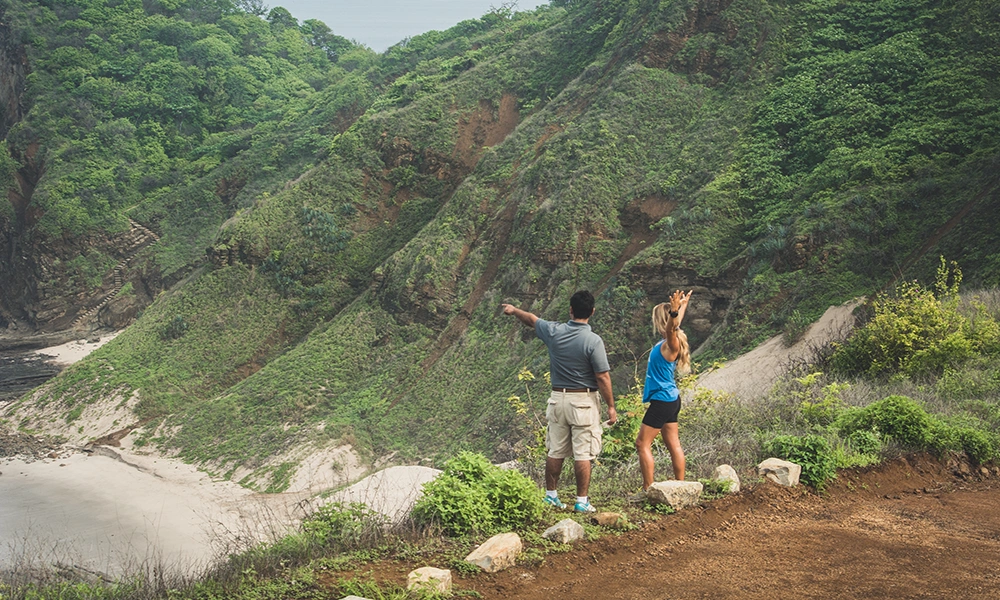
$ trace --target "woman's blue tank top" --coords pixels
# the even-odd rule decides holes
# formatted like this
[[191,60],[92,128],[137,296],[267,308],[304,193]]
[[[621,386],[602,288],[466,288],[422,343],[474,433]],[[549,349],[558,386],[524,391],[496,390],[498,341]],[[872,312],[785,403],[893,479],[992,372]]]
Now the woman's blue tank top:
[[663,357],[660,346],[665,342],[662,340],[651,349],[647,367],[643,396],[643,402],[646,403],[652,400],[665,401],[669,402],[678,400],[679,392],[675,380],[676,361],[670,362]]

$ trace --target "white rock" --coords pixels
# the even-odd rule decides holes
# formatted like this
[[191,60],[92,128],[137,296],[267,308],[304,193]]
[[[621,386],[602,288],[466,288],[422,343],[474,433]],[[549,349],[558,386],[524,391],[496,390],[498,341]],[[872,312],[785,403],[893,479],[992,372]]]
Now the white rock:
[[521,540],[518,534],[512,532],[495,535],[478,547],[466,557],[465,561],[475,564],[487,572],[496,572],[514,565],[516,558],[523,548]]
[[342,600],[369,600],[369,599],[353,595],[349,595],[341,599]]
[[797,464],[776,458],[769,458],[758,465],[759,474],[780,485],[790,487],[798,485],[801,472],[801,466]]
[[427,566],[417,569],[411,572],[408,576],[408,581],[407,590],[414,590],[436,592],[443,594],[450,594],[452,586],[452,578],[451,571]]
[[585,533],[583,526],[572,519],[567,518],[560,521],[546,530],[543,534],[543,538],[549,539],[558,543],[567,544],[582,538]]
[[717,467],[714,472],[713,479],[719,481],[728,481],[730,485],[727,493],[736,493],[740,491],[740,480],[736,471],[732,466],[725,464]]
[[656,482],[649,486],[646,492],[647,499],[654,504],[667,504],[673,508],[678,509],[697,504],[703,490],[703,485],[699,482],[669,480],[671,481]]

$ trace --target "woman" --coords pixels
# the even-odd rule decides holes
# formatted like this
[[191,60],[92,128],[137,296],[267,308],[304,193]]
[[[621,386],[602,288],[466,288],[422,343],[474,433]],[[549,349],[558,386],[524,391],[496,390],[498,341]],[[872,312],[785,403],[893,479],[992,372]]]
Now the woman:
[[651,446],[657,434],[661,434],[670,455],[675,479],[683,480],[685,476],[685,457],[679,441],[677,421],[681,402],[675,376],[690,373],[690,353],[687,338],[680,326],[692,292],[674,291],[669,303],[661,303],[654,307],[652,317],[654,329],[663,338],[651,350],[648,362],[642,403],[649,403],[635,443],[638,453],[644,489],[636,498],[643,499],[644,493],[653,482],[654,474],[654,462]]

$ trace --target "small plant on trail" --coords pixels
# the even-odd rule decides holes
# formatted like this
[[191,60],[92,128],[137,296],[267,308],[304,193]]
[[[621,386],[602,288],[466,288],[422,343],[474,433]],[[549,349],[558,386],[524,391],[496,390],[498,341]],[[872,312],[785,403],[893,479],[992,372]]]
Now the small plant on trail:
[[711,479],[702,478],[698,480],[703,486],[703,490],[701,496],[702,500],[712,500],[724,497],[729,493],[733,482],[729,480]]
[[423,486],[423,495],[413,509],[413,516],[418,522],[439,524],[447,534],[457,536],[472,533],[490,534],[526,527],[541,519],[543,507],[542,495],[535,483],[517,471],[502,469],[491,464],[484,456],[465,451],[447,462],[443,473]]
[[782,340],[784,346],[788,347],[792,346],[799,341],[812,324],[813,321],[796,309],[791,314],[785,322],[783,327]]
[[779,435],[772,439],[765,447],[765,454],[788,460],[801,466],[801,481],[813,487],[818,491],[822,492],[827,482],[836,477],[836,459],[829,443],[825,438],[817,435],[796,436],[788,435]]

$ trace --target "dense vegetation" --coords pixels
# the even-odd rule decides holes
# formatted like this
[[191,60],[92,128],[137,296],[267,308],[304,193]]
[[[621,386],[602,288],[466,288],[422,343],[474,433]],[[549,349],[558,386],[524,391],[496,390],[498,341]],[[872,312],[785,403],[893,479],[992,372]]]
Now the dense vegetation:
[[[899,275],[931,280],[940,250],[963,267],[968,285],[1000,285],[1000,246],[990,217],[997,206],[999,17],[991,2],[922,0],[866,2],[737,0],[720,4],[692,1],[557,2],[528,14],[499,10],[446,31],[421,35],[378,56],[343,41],[317,22],[297,23],[279,8],[262,17],[225,2],[10,2],[6,10],[14,29],[29,46],[31,110],[7,137],[11,167],[26,168],[28,147],[38,140],[47,167],[24,218],[31,235],[55,237],[96,228],[123,227],[125,215],[158,228],[164,239],[152,249],[155,268],[177,285],[154,302],[131,329],[55,381],[37,400],[79,416],[87,404],[139,392],[138,418],[149,425],[136,436],[259,489],[283,490],[301,453],[331,443],[349,443],[359,450],[438,462],[464,448],[503,458],[517,454],[521,422],[504,399],[520,391],[517,372],[546,370],[542,346],[495,310],[509,300],[552,319],[564,317],[570,292],[588,286],[600,295],[594,327],[606,338],[620,389],[628,385],[649,343],[648,308],[676,286],[697,287],[691,334],[707,360],[734,354],[783,329],[793,333],[834,303],[885,288]],[[531,401],[543,401],[540,379]]]

